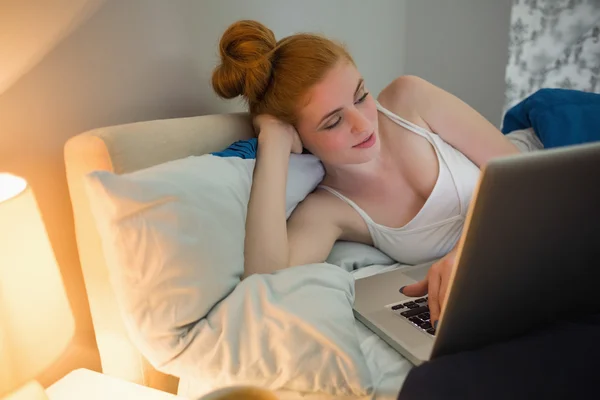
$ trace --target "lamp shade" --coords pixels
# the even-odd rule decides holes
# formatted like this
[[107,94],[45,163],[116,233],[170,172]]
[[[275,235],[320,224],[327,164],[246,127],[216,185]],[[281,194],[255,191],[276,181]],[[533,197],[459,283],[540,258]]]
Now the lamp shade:
[[65,351],[73,336],[75,327],[73,315],[68,302],[60,273],[32,190],[23,178],[0,172],[0,362],[5,364],[0,369],[9,375],[9,387],[0,389],[11,390],[36,377],[49,367]]

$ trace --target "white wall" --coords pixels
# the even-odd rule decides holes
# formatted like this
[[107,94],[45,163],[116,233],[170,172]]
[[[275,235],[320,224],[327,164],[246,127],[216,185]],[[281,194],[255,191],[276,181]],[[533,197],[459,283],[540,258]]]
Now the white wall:
[[406,3],[406,53],[404,69],[405,73],[418,75],[454,94],[472,106],[495,125],[500,126],[504,102],[505,82],[504,78],[508,57],[508,32],[512,1],[500,0],[413,0]]
[[[192,2],[191,14],[185,15],[182,23],[187,24],[190,49],[198,49],[194,55],[199,61],[197,65],[201,80],[206,80],[216,60],[214,46],[225,28],[236,19],[247,18],[259,20],[272,29],[277,39],[301,31],[317,32],[342,41],[347,45],[372,91],[377,94],[388,82],[402,73],[404,49],[404,30],[405,0],[382,0],[367,2],[359,0],[305,0],[301,1],[287,0],[221,0],[217,1]],[[201,87],[212,109],[217,109],[210,88]]]
[[104,0],[72,0],[34,1],[4,0],[1,5],[0,20],[0,53],[1,57],[0,70],[0,94],[37,64],[62,39],[94,13]]
[[0,22],[13,21],[0,26],[0,60],[7,56],[12,62],[0,62],[0,169],[21,175],[29,180],[37,197],[61,269],[66,272],[65,283],[76,318],[78,342],[94,346],[93,332],[75,245],[72,217],[64,173],[63,146],[67,139],[81,132],[97,127],[143,120],[197,115],[241,109],[240,103],[218,101],[209,85],[211,72],[217,61],[217,46],[220,35],[228,25],[240,18],[258,19],[272,28],[278,38],[300,30],[321,32],[346,42],[374,92],[378,92],[386,83],[402,72],[403,58],[404,0],[380,0],[372,2],[357,0],[201,0],[57,0],[56,8],[17,0],[0,3]]

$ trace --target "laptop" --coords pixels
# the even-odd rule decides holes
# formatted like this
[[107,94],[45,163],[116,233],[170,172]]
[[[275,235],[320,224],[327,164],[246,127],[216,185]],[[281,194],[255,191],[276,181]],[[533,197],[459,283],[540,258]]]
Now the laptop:
[[573,318],[581,314],[600,311],[600,142],[545,150],[493,159],[483,168],[468,211],[446,297],[446,301],[436,330],[430,325],[426,296],[417,298],[401,295],[399,288],[423,279],[432,263],[406,267],[355,280],[354,315],[364,324],[415,365],[446,355],[474,349],[516,337],[557,320]]

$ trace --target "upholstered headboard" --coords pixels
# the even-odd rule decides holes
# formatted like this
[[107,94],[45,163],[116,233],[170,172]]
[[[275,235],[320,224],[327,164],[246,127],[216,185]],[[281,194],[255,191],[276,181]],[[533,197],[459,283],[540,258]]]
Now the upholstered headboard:
[[251,138],[253,134],[250,118],[246,113],[237,113],[151,121],[101,128],[80,134],[70,139],[65,146],[65,158],[67,178],[74,215],[77,245],[103,370],[106,374],[173,393],[177,392],[177,379],[163,374],[154,369],[129,340],[110,281],[100,239],[83,182],[83,177],[92,170],[106,170],[120,174],[134,171],[172,160],[194,155],[200,155],[223,149],[235,141]]

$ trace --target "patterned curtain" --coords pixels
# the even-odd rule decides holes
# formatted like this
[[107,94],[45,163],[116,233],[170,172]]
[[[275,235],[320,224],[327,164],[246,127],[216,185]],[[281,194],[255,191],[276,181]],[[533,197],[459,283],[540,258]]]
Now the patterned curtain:
[[514,0],[512,8],[509,45],[509,60],[506,70],[506,87],[504,111],[540,88],[546,87],[575,89],[584,91],[600,93],[600,0]]

